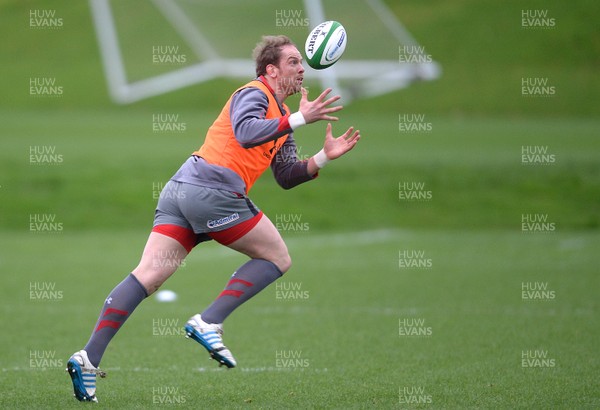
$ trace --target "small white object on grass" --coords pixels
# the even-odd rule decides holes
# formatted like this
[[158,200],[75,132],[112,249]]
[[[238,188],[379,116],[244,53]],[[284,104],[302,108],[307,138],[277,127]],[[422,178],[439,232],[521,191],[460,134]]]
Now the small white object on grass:
[[157,301],[162,302],[172,302],[176,300],[177,299],[177,295],[174,291],[168,290],[161,290],[156,293],[155,297]]

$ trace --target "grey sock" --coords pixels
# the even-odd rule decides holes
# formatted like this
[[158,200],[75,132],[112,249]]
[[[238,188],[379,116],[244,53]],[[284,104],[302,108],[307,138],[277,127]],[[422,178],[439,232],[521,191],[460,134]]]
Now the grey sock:
[[98,366],[106,348],[110,341],[130,315],[143,299],[148,296],[146,289],[144,288],[134,275],[130,274],[119,284],[114,288],[106,299],[98,320],[90,338],[84,349],[87,353],[90,361],[96,368]]
[[271,262],[263,259],[252,259],[242,266],[234,273],[224,289],[218,297],[201,315],[202,319],[208,323],[222,323],[228,315],[243,303],[255,295],[267,286],[283,275],[277,266]]

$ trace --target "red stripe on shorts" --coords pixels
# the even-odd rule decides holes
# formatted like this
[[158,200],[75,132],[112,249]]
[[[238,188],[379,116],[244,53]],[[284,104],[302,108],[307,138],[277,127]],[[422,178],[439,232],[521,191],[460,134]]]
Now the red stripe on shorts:
[[172,238],[176,240],[190,253],[197,243],[197,235],[190,229],[176,225],[170,224],[162,224],[153,227],[152,232],[156,232]]
[[242,237],[252,229],[259,222],[263,215],[262,211],[250,219],[231,227],[221,231],[215,232],[207,232],[208,236],[220,243],[224,245],[228,245],[234,242]]

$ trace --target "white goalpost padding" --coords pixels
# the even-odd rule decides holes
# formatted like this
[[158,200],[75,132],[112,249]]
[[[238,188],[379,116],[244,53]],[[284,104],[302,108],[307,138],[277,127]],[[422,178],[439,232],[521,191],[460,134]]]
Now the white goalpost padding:
[[[200,25],[188,16],[176,0],[148,0],[155,7],[194,54],[199,61],[184,67],[174,67],[171,71],[154,75],[132,82],[128,78],[116,24],[110,0],[89,0],[96,32],[109,93],[113,101],[120,104],[127,104],[221,77],[241,78],[247,79],[254,74],[254,62],[250,59],[222,57],[213,46]],[[439,65],[428,56],[416,41],[381,0],[366,0],[367,5],[378,18],[378,24],[385,27],[398,44],[408,47],[418,53],[410,61],[371,59],[348,59],[344,57],[332,67],[324,70],[307,70],[304,77],[308,80],[317,80],[323,88],[331,87],[335,92],[343,96],[347,102],[354,98],[363,98],[391,92],[407,86],[415,80],[432,80],[438,78],[441,72]],[[325,13],[322,0],[303,0],[305,10],[310,21],[320,22],[333,18]],[[304,44],[297,44],[302,53]],[[307,26],[306,36],[311,30]],[[348,41],[352,41],[351,34]]]

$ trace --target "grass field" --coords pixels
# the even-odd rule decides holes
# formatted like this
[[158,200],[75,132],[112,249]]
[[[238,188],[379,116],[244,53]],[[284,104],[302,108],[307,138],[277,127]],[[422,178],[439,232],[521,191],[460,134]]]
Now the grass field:
[[[331,165],[313,185],[286,192],[274,187],[268,175],[256,188],[255,199],[274,220],[279,217],[295,264],[287,275],[233,315],[226,324],[226,342],[235,354],[240,367],[229,371],[218,369],[201,348],[181,335],[181,327],[187,318],[210,303],[243,258],[213,244],[201,245],[165,287],[177,291],[180,299],[171,305],[147,299],[109,347],[102,365],[110,375],[99,383],[100,407],[139,408],[170,404],[192,408],[242,408],[579,408],[600,406],[596,378],[600,365],[595,352],[599,337],[597,292],[600,236],[596,230],[599,184],[594,121],[525,121],[510,124],[494,119],[463,122],[442,118],[433,120],[434,132],[421,135],[393,135],[393,120],[362,119],[369,131],[353,156]],[[149,114],[95,113],[85,113],[70,122],[66,116],[23,112],[18,116],[24,127],[5,114],[5,124],[13,129],[8,150],[2,153],[2,191],[12,200],[3,203],[2,263],[3,331],[0,337],[1,389],[0,406],[11,408],[67,408],[81,405],[71,398],[70,382],[63,369],[70,354],[84,345],[106,295],[136,263],[147,235],[155,201],[153,183],[166,179],[195,138],[192,133],[159,135],[148,132]],[[63,162],[38,164],[28,163],[29,147],[37,142],[26,135],[50,134]],[[540,165],[521,164],[521,145],[537,145],[546,140],[557,161]],[[400,199],[398,183],[407,180],[426,183],[432,199],[414,202]],[[548,223],[538,232],[522,232],[522,214],[548,215]],[[31,215],[56,217],[48,230],[31,228]],[[577,143],[563,143],[561,135],[564,130],[576,130]],[[85,127],[91,116],[111,126]],[[284,228],[291,217],[299,221],[299,229]],[[397,156],[385,150],[385,144],[397,144]],[[306,139],[316,132],[306,128]]]
[[[172,402],[183,408],[551,408],[579,408],[599,406],[595,379],[600,365],[594,352],[598,342],[597,277],[599,234],[558,233],[534,235],[507,231],[485,232],[435,231],[426,232],[394,229],[351,234],[288,234],[295,265],[277,288],[271,287],[232,316],[226,325],[226,341],[237,357],[239,368],[232,370],[219,369],[200,347],[176,333],[187,317],[210,302],[230,272],[243,260],[238,256],[211,243],[195,251],[166,287],[179,293],[179,301],[163,305],[152,299],[145,301],[109,347],[103,365],[109,376],[98,383],[101,408],[147,408],[158,403]],[[10,408],[75,408],[82,405],[69,397],[71,388],[63,368],[69,355],[84,344],[104,297],[136,260],[136,249],[143,245],[144,232],[3,235],[4,250],[11,255],[36,255],[8,260],[2,268],[11,275],[4,278],[2,287],[3,315],[11,319],[3,326],[0,357],[2,372],[0,406]],[[399,249],[425,250],[425,258],[431,260],[430,268],[399,268]],[[30,300],[28,293],[31,283],[53,283],[63,296],[54,300]],[[522,300],[522,282],[546,283],[554,299]],[[522,352],[533,351],[533,355],[547,355],[548,361],[523,368]],[[429,329],[424,336],[401,335],[400,320],[404,326]],[[402,401],[425,400],[427,405],[403,405]],[[282,356],[300,358],[293,368]],[[285,289],[301,290],[293,300]]]
[[[285,276],[234,313],[225,323],[225,342],[239,361],[236,370],[220,369],[201,347],[183,337],[183,323],[211,302],[244,258],[211,242],[200,245],[166,286],[180,296],[175,303],[160,303],[153,297],[145,300],[109,346],[101,365],[109,377],[98,381],[99,408],[317,409],[410,408],[443,409],[575,409],[600,408],[599,312],[600,218],[599,60],[598,7],[595,1],[521,0],[385,1],[443,69],[442,78],[372,99],[354,102],[341,113],[336,133],[354,124],[364,135],[356,151],[323,169],[317,181],[283,192],[267,172],[251,191],[251,198],[279,225],[295,263]],[[220,79],[127,106],[118,106],[109,101],[87,1],[0,1],[1,64],[0,139],[0,409],[79,408],[64,368],[70,355],[85,345],[107,293],[136,265],[149,231],[158,192],[189,154],[200,145],[206,130],[239,80]],[[148,63],[152,46],[176,41],[152,6],[111,1],[125,12],[118,18],[119,29],[127,29],[128,56],[138,56],[131,79],[157,70]],[[301,128],[295,135],[303,159],[320,150],[325,123]],[[52,30],[30,28],[31,10],[53,11],[65,24]],[[520,20],[524,10],[546,13],[557,25],[551,29],[524,29]],[[523,96],[521,85],[523,78],[546,79],[557,93],[536,97]],[[30,95],[31,78],[54,79],[65,92],[51,95]],[[254,21],[255,31],[276,32],[273,9]],[[166,123],[180,128],[175,131],[155,132],[156,116],[170,116]],[[247,48],[252,36],[242,36],[228,52]],[[370,51],[397,54],[396,45],[391,49],[364,50],[367,59]],[[207,19],[206,8],[196,8],[199,19]],[[136,31],[138,26],[153,27],[152,32]],[[287,101],[294,110],[298,103],[295,96]],[[424,129],[410,133],[410,124]],[[181,2],[193,8],[201,2]]]
[[[425,117],[425,123],[431,124],[431,132],[400,132],[398,113],[362,115],[351,105],[333,131],[340,133],[351,125],[360,127],[363,137],[359,149],[321,172],[322,178],[287,192],[281,191],[268,171],[252,190],[253,200],[269,214],[301,214],[304,222],[311,222],[313,230],[368,230],[383,227],[486,229],[492,228],[519,229],[522,213],[545,213],[562,229],[596,229],[600,224],[600,166],[597,159],[600,143],[597,137],[600,121],[593,119],[528,119]],[[170,178],[187,156],[201,144],[205,132],[216,114],[185,111],[176,114],[186,126],[185,132],[152,132],[154,111],[126,107],[118,111],[46,112],[32,111],[0,112],[4,130],[0,185],[10,200],[1,204],[0,226],[18,230],[27,229],[31,214],[51,214],[64,224],[65,229],[104,229],[108,220],[120,228],[139,229],[149,227],[160,185]],[[308,157],[319,150],[324,126],[317,124],[296,132],[301,157]],[[400,184],[424,184],[423,191],[432,191],[432,201],[400,201]],[[523,147],[548,151],[537,163],[523,163]],[[36,153],[45,150],[54,152],[48,155]]]

